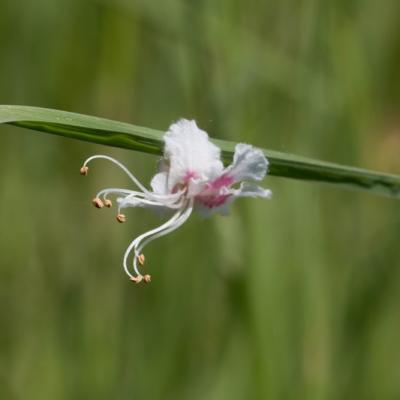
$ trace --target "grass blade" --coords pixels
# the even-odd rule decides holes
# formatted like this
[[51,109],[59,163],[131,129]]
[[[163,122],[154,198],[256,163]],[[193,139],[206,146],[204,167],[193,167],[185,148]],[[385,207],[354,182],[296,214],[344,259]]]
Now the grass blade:
[[[163,146],[163,132],[149,128],[132,125],[127,123],[79,114],[56,110],[25,106],[3,105],[0,109],[0,123],[5,123],[44,132],[100,144],[128,149],[154,154],[161,154]],[[310,159],[290,154],[267,150],[263,150],[270,162],[269,174],[275,176],[334,184],[353,189],[359,189],[386,196],[400,198],[400,176],[388,174]],[[235,143],[221,140],[212,140],[222,149],[224,161],[228,162],[232,159]]]

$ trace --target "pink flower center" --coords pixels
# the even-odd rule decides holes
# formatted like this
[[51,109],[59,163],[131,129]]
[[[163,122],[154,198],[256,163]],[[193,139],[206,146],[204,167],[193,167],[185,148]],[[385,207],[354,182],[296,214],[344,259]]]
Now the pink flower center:
[[185,175],[183,181],[184,179],[184,183],[188,183],[191,179],[196,178],[197,178],[197,173],[193,171],[189,170],[188,170]]
[[213,181],[207,184],[207,187],[210,189],[214,190],[218,190],[222,188],[223,187],[228,187],[234,183],[234,178],[228,175],[221,175],[221,176],[217,178]]
[[204,195],[200,194],[196,199],[199,203],[208,208],[212,208],[217,207],[223,205],[226,201],[231,195],[230,193],[225,193],[221,194],[220,191],[222,188],[226,188],[231,186],[234,182],[234,178],[228,175],[223,175],[206,184],[206,187],[204,191]]
[[[198,203],[210,209],[216,207],[223,205],[226,201],[232,194],[230,193],[221,193],[221,189],[230,187],[235,181],[233,177],[228,175],[221,175],[212,181],[205,184],[204,185],[203,189],[195,198]],[[189,185],[191,180],[198,178],[198,174],[194,171],[188,170],[184,176],[181,182],[173,187],[172,193],[175,193],[179,190],[183,189]]]
[[189,170],[188,170],[184,176],[182,182],[175,185],[172,190],[171,193],[173,194],[177,192],[182,189],[182,188],[187,187],[190,182],[191,179],[194,179],[198,177],[198,175],[195,171]]

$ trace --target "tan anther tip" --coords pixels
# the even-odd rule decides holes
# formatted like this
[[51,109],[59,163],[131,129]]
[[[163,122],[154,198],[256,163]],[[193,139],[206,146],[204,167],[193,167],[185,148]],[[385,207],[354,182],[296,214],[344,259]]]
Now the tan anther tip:
[[149,275],[144,275],[144,276],[143,278],[145,283],[150,283],[151,281],[151,276]]
[[145,258],[144,254],[140,254],[137,258],[138,258],[138,261],[141,266],[143,266],[145,262]]
[[104,204],[107,208],[111,208],[112,206],[112,201],[108,199],[106,199],[104,200]]
[[95,207],[100,209],[104,207],[104,205],[103,201],[99,198],[98,199],[97,197],[92,200],[92,203]]
[[86,166],[82,166],[80,170],[80,174],[83,176],[87,176],[88,174],[88,170],[90,169]]
[[135,277],[132,277],[129,279],[135,283],[139,283],[143,281],[144,277],[141,275],[139,275]]
[[118,214],[116,217],[117,221],[121,223],[122,223],[126,221],[126,216],[123,214]]

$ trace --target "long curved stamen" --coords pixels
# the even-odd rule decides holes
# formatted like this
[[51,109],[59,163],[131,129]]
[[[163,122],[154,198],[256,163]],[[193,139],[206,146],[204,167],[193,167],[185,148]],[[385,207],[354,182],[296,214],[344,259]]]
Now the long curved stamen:
[[[130,206],[143,206],[164,207],[178,210],[170,219],[160,226],[149,231],[139,236],[131,242],[125,252],[123,260],[123,267],[127,275],[134,281],[138,283],[144,280],[149,283],[151,277],[148,275],[143,276],[138,269],[137,262],[143,265],[144,261],[144,255],[140,254],[141,250],[150,242],[175,230],[181,226],[189,217],[192,213],[194,200],[192,199],[188,200],[185,195],[187,188],[185,187],[173,193],[155,193],[148,190],[122,163],[111,157],[103,155],[94,155],[86,160],[81,169],[81,175],[87,175],[88,171],[88,164],[95,159],[104,159],[110,161],[124,171],[137,187],[140,191],[116,188],[110,188],[104,189],[98,192],[93,202],[96,207],[100,208],[104,206],[111,207],[112,203],[107,197],[109,195],[120,195],[121,197],[116,199],[119,203],[117,219],[120,223],[125,221],[125,216],[120,213],[121,209]],[[133,268],[135,275],[130,272],[127,263],[128,257],[134,248]],[[103,204],[101,197],[105,200]]]
[[177,209],[182,208],[182,201],[175,203],[167,204],[163,202],[150,200],[136,195],[132,194],[122,198],[118,199],[119,204],[118,213],[122,208],[131,207],[142,206],[165,207],[172,209]]
[[140,182],[124,165],[115,159],[111,157],[104,155],[94,155],[85,160],[85,161],[82,168],[87,167],[88,163],[95,159],[104,159],[109,161],[113,163],[123,170],[134,183],[145,193],[149,193],[149,192]]
[[184,210],[179,218],[179,221],[176,221],[175,224],[161,231],[151,235],[147,235],[140,240],[141,244],[139,246],[139,240],[136,246],[135,251],[138,258],[139,256],[145,246],[147,246],[150,242],[171,232],[175,230],[181,226],[190,216],[193,210],[193,202],[191,201],[188,207]]
[[135,239],[134,251],[135,253],[133,261],[133,267],[136,273],[140,276],[141,275],[138,269],[137,262],[141,263],[140,258],[144,257],[141,253],[142,250],[147,244],[156,239],[172,232],[177,229],[187,221],[191,214],[193,209],[193,202],[191,201],[188,207],[183,210],[178,217],[169,223],[168,226],[163,226],[157,229],[155,229],[139,236],[139,237]]
[[87,168],[88,163],[89,163],[95,159],[104,159],[110,161],[116,165],[125,172],[128,176],[142,191],[147,197],[155,199],[173,199],[177,200],[181,195],[184,191],[180,191],[172,194],[158,194],[151,192],[143,185],[140,182],[124,165],[117,160],[111,157],[104,155],[95,155],[86,159],[81,169],[85,171],[85,175],[87,174],[88,166]]
[[109,188],[99,191],[96,195],[96,197],[99,198],[103,197],[105,200],[109,194],[116,195],[123,195],[127,196],[132,194],[145,196],[142,192],[139,192],[126,189],[116,188]]
[[[103,204],[104,205],[111,208],[112,202],[108,198],[109,195],[115,195],[126,196],[116,200],[119,202],[118,213],[119,215],[122,208],[129,207],[142,206],[165,207],[172,209],[178,209],[182,207],[183,198],[182,198],[177,202],[176,196],[175,196],[169,200],[168,199],[164,199],[161,201],[150,200],[147,198],[145,193],[126,189],[116,188],[108,188],[102,190],[98,192],[93,200],[93,204],[98,208],[102,208]],[[97,205],[100,203],[101,206]]]
[[[143,235],[147,236],[147,235],[156,233],[159,231],[167,228],[172,224],[179,218],[182,213],[182,210],[180,210],[174,214],[169,220],[162,225],[150,231],[145,234],[141,235],[137,238],[134,239],[128,247],[125,252],[123,260],[123,266],[126,273],[132,280],[136,280],[137,278],[132,275],[129,271],[127,264],[127,260],[132,250],[135,246],[139,239],[141,239]],[[135,269],[135,272],[139,278],[141,275],[137,269]]]

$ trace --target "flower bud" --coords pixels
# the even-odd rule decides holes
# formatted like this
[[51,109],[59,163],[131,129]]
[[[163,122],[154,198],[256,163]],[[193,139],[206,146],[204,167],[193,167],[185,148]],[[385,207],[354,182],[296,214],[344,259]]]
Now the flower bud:
[[107,208],[111,208],[112,206],[112,201],[108,199],[106,199],[104,200],[104,204]]
[[80,170],[80,174],[83,176],[87,176],[88,174],[88,170],[90,169],[86,166],[82,166]]

